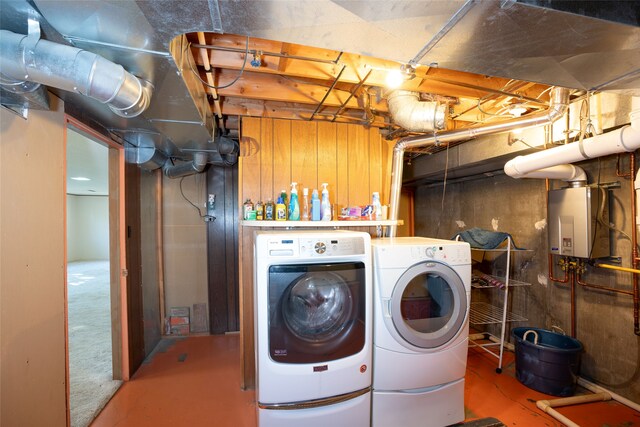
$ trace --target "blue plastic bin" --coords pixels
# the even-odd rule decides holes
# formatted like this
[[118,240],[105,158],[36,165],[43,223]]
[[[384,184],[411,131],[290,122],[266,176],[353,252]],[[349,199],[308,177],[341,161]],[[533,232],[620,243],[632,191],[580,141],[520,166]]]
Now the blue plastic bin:
[[516,377],[524,385],[534,390],[547,394],[564,397],[573,395],[575,391],[583,346],[578,340],[568,336],[542,329],[526,327],[517,327],[512,330],[512,334],[515,340],[516,368]]

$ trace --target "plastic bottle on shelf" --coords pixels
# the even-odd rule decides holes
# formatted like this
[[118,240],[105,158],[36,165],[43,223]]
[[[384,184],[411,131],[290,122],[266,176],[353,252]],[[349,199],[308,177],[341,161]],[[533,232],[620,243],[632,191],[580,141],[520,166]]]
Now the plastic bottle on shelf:
[[329,198],[328,183],[322,183],[323,188],[322,192],[321,211],[321,220],[325,221],[329,221],[332,219],[332,215],[331,206]]
[[264,205],[262,201],[258,201],[255,205],[256,217],[257,220],[264,220]]
[[380,200],[379,192],[373,192],[372,199],[372,204],[373,208],[372,217],[373,220],[379,220],[383,219],[382,216],[382,206]]
[[282,201],[282,203],[285,207],[285,220],[288,219],[288,198],[286,190],[282,189],[284,190],[281,190],[280,197]]
[[303,200],[302,211],[302,215],[301,219],[305,221],[306,221],[310,220],[309,213],[308,192],[308,188],[303,188]]
[[277,198],[276,206],[276,210],[275,208],[276,215],[275,220],[280,221],[285,221],[287,218],[287,209],[285,204],[284,203],[282,196],[281,196]]
[[320,210],[321,210],[320,202],[317,189],[314,189],[312,193],[311,206],[311,217],[312,221],[319,221],[321,218],[321,214]]
[[264,219],[267,220],[275,220],[275,205],[271,198],[270,197],[266,203],[265,202],[264,209]]
[[292,181],[291,188],[291,195],[289,205],[289,220],[297,221],[300,220],[300,209],[297,191],[296,187],[297,183]]

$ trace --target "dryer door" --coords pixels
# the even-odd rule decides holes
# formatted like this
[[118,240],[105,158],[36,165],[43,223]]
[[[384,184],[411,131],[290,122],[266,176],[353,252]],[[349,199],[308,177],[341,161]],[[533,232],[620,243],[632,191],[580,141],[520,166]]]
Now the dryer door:
[[468,305],[465,287],[459,275],[450,266],[437,262],[422,262],[411,267],[400,277],[394,288],[390,303],[391,318],[395,328],[402,338],[414,346],[427,349],[436,348],[446,344],[453,339],[464,326]]

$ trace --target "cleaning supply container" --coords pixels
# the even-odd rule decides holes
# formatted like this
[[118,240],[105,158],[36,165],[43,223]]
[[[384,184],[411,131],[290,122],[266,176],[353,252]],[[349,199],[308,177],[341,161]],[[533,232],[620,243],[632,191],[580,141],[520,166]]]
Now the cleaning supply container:
[[527,327],[517,327],[512,330],[512,335],[515,340],[516,368],[516,377],[521,383],[534,390],[556,396],[572,396],[575,392],[583,346],[577,339],[554,332],[542,329]]

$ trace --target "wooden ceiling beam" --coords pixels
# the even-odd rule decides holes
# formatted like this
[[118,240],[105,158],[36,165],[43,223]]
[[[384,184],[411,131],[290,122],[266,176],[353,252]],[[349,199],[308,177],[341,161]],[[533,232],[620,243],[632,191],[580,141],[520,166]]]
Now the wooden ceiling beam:
[[[227,88],[222,87],[232,82],[238,75],[238,71],[219,70],[216,74],[216,85],[221,87],[218,91],[219,95],[224,96],[287,102],[295,102],[313,105],[318,105],[329,89],[326,87],[299,80],[290,79],[285,76],[270,75],[245,71],[238,81]],[[323,102],[325,106],[341,106],[351,93],[334,88]],[[372,108],[383,111],[387,110],[386,101],[379,101],[373,100]],[[355,97],[347,102],[347,108],[358,108],[358,102]]]
[[[222,103],[223,114],[269,118],[300,120],[309,120],[314,110],[308,106],[295,103],[255,100],[250,100],[232,97],[234,98],[225,98]],[[347,110],[341,113],[340,116],[334,118],[333,114],[337,111],[337,108],[326,108],[315,114],[314,120],[333,121],[340,123],[352,123],[367,124],[363,110]],[[389,125],[389,119],[377,114],[369,125],[376,127],[385,127]]]

